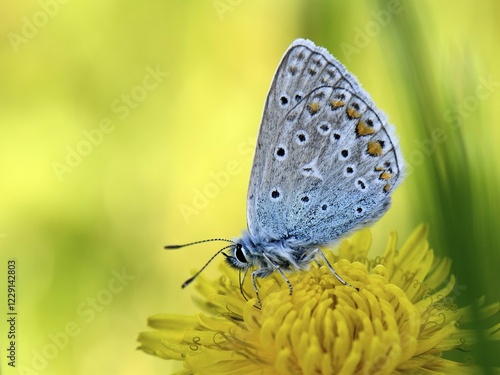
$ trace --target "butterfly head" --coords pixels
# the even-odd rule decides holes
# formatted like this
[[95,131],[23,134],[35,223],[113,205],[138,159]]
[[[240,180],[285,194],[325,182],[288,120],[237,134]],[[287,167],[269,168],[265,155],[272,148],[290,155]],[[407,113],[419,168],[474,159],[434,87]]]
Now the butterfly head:
[[226,256],[226,261],[229,266],[236,269],[241,270],[246,270],[252,267],[254,263],[254,257],[250,254],[249,254],[245,248],[242,243],[237,242],[234,246],[229,249],[229,254],[222,253]]

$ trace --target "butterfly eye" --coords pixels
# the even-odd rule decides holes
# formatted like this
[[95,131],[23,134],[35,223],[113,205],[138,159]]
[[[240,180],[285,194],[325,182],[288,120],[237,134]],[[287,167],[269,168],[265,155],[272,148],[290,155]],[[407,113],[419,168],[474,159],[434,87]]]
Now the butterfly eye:
[[242,248],[241,244],[237,244],[234,254],[237,260],[241,262],[242,263],[247,263],[247,259],[245,257],[244,252]]

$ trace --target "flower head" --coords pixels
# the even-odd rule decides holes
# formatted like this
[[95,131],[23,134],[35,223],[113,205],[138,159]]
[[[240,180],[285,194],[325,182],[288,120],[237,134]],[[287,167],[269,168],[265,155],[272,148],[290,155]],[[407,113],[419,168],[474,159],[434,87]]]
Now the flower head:
[[[474,342],[475,332],[460,327],[472,319],[471,307],[456,307],[453,298],[455,278],[449,275],[451,262],[448,258],[437,259],[427,243],[427,227],[422,225],[417,228],[398,252],[396,248],[396,235],[392,233],[384,256],[370,260],[367,256],[371,241],[370,231],[363,230],[341,243],[338,256],[327,255],[339,274],[359,289],[341,285],[327,267],[312,264],[310,270],[291,273],[288,277],[293,286],[293,294],[289,295],[289,288],[278,274],[261,280],[259,291],[262,302],[262,310],[255,307],[255,298],[247,301],[241,296],[237,272],[221,265],[223,275],[213,282],[200,278],[196,287],[202,296],[195,300],[205,312],[195,316],[156,315],[149,318],[149,324],[155,331],[140,333],[140,349],[162,358],[184,361],[186,369],[182,374],[391,374],[476,374],[478,367],[441,358],[441,354],[452,349],[461,349]],[[485,318],[499,312],[499,303],[481,308]],[[500,340],[499,323],[488,332],[491,339]],[[243,285],[246,290],[254,290],[247,279]]]

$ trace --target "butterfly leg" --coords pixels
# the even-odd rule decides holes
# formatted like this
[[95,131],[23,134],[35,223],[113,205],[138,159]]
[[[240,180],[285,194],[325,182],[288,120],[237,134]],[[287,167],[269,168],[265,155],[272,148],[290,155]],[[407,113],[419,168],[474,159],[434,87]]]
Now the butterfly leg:
[[259,269],[251,273],[253,287],[254,289],[257,300],[257,304],[254,306],[261,310],[262,305],[259,294],[256,279],[258,277],[263,277],[267,275],[268,273],[266,269]]
[[248,272],[246,269],[244,273],[243,274],[243,278],[241,275],[241,269],[238,273],[239,282],[240,292],[242,296],[243,296],[246,301],[248,301],[248,299],[246,295],[243,287],[246,276]]
[[292,295],[293,293],[293,288],[291,283],[289,280],[278,265],[276,264],[264,253],[263,255],[266,259],[272,266],[276,271],[278,271],[287,284],[289,288],[289,295]]
[[359,291],[359,289],[353,286],[347,282],[339,275],[337,273],[331,265],[327,259],[324,253],[323,253],[319,248],[314,251],[319,254],[326,264],[330,270],[339,281],[344,285],[349,286]]

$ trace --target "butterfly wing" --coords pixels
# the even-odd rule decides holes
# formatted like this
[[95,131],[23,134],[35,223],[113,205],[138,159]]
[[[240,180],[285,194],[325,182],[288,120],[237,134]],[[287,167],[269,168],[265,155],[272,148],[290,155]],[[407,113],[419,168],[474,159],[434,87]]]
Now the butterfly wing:
[[389,208],[391,192],[402,179],[403,160],[392,127],[354,77],[333,57],[323,48],[315,46],[310,40],[296,39],[285,53],[274,77],[266,102],[258,138],[247,198],[247,220],[249,232],[258,238],[290,240],[305,244],[326,244],[356,228],[379,218]]

